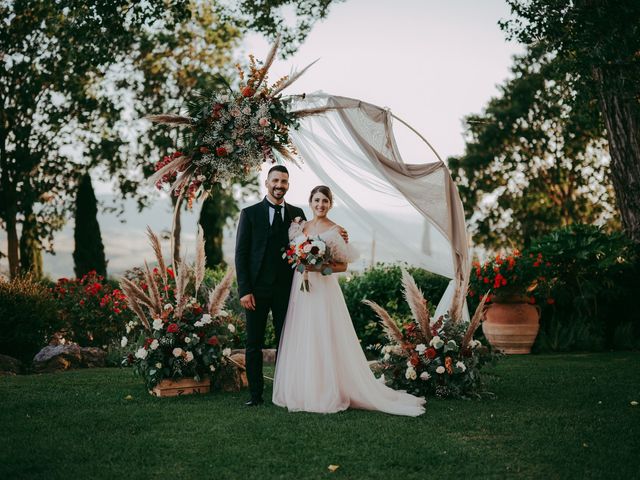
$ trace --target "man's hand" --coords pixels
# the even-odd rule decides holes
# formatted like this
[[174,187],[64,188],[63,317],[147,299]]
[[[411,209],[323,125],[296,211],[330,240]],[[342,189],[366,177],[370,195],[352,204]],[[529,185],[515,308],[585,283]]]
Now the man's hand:
[[248,310],[255,310],[256,306],[255,303],[255,299],[253,294],[248,294],[240,298],[240,302],[243,308],[247,309]]
[[339,232],[346,244],[347,243],[349,242],[349,236],[347,231],[342,227],[340,227]]

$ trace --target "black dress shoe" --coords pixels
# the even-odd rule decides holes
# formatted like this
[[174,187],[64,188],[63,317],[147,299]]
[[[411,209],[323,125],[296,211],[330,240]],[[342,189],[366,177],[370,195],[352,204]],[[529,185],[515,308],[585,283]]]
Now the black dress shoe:
[[261,405],[264,403],[263,399],[260,398],[254,399],[253,398],[251,399],[245,403],[245,406],[252,407]]

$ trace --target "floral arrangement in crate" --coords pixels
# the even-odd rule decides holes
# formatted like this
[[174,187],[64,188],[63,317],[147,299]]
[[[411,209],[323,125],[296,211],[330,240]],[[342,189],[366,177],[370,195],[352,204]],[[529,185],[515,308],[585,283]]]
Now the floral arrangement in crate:
[[235,178],[247,178],[252,171],[257,171],[263,162],[276,162],[275,151],[285,159],[293,161],[296,152],[289,138],[289,131],[298,127],[298,118],[306,112],[292,112],[290,108],[292,97],[282,97],[282,91],[299,78],[311,65],[296,73],[282,77],[272,85],[268,84],[268,72],[275,58],[280,39],[277,39],[263,64],[259,64],[251,54],[249,71],[245,72],[238,64],[239,84],[237,89],[232,88],[223,79],[219,79],[225,86],[225,90],[199,94],[188,103],[188,116],[168,114],[150,115],[145,118],[157,123],[191,127],[187,145],[179,151],[165,157],[155,165],[156,172],[150,179],[160,187],[167,182],[176,196],[185,196],[190,205],[195,198],[210,191],[216,182],[223,182]]
[[549,296],[553,279],[553,265],[544,259],[542,253],[531,253],[523,255],[517,248],[511,252],[506,254],[500,253],[483,263],[474,260],[469,285],[469,296],[476,296],[478,292],[489,290],[490,294],[487,301],[506,303],[520,302],[553,304],[555,300]]
[[91,271],[79,278],[59,278],[55,284],[50,290],[60,309],[60,316],[62,320],[62,331],[58,333],[64,340],[77,342],[83,345],[96,345],[103,346],[117,340],[122,332],[122,325],[132,316],[128,308],[126,296],[120,289],[116,288],[95,271]]
[[399,327],[386,310],[374,302],[364,299],[364,303],[370,306],[378,316],[391,344],[380,347],[381,357],[378,370],[383,374],[385,382],[394,389],[404,390],[420,396],[435,396],[443,398],[478,397],[488,394],[481,369],[496,358],[496,354],[473,337],[482,319],[485,295],[468,325],[457,319],[452,319],[447,313],[432,323],[427,303],[421,291],[409,273],[403,269],[402,278],[405,298],[410,307],[413,320]]
[[191,377],[198,381],[208,376],[215,380],[218,375],[225,375],[225,370],[236,368],[230,358],[232,345],[237,332],[237,325],[223,309],[233,281],[233,270],[228,270],[223,279],[208,294],[208,303],[202,306],[197,297],[205,274],[204,240],[202,230],[198,230],[195,265],[191,268],[183,262],[175,261],[173,268],[165,265],[158,237],[148,228],[148,235],[159,266],[151,271],[146,261],[141,280],[122,277],[121,286],[127,297],[129,306],[137,316],[142,328],[138,329],[133,323],[126,326],[131,336],[137,335],[137,340],[130,342],[128,337],[122,337],[122,347],[133,347],[122,363],[132,365],[136,373],[143,377],[147,387],[151,389],[163,380]]

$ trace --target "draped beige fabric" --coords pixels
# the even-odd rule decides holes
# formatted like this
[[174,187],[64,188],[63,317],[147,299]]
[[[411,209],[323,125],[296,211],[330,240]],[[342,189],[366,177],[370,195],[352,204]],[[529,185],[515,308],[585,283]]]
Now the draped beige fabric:
[[[382,241],[393,242],[398,251],[412,252],[412,256],[405,260],[452,279],[450,287],[438,305],[436,316],[448,310],[460,318],[463,312],[464,299],[470,268],[468,241],[462,204],[456,187],[444,162],[425,145],[419,163],[406,163],[401,156],[394,131],[394,117],[389,110],[359,100],[318,93],[297,98],[294,110],[303,112],[300,129],[292,133],[292,141],[300,153],[306,167],[311,169],[337,192],[361,219],[376,225],[377,231],[385,231]],[[379,223],[370,212],[381,205],[403,206],[402,213],[417,213],[426,221],[425,230],[434,245],[428,245],[431,256],[410,246],[402,246],[404,225],[393,226],[393,217]]]

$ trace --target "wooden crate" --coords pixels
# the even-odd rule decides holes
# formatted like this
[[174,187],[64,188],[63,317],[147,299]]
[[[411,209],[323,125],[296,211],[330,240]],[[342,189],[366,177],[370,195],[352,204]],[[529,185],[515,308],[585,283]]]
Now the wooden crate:
[[163,380],[152,389],[152,394],[158,397],[170,397],[183,395],[208,393],[210,390],[210,379],[208,378],[198,381],[197,381],[192,378],[186,378],[178,380],[171,380],[167,379]]

